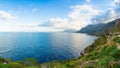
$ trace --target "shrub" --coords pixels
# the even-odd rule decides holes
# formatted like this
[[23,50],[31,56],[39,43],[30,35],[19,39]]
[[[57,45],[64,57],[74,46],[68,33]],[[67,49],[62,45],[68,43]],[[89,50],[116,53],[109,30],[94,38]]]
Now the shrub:
[[99,52],[99,58],[103,58],[102,57],[110,55],[110,53],[116,50],[117,50],[116,46],[104,46],[106,47],[102,47],[104,48],[100,50],[102,51]]
[[115,50],[110,53],[110,56],[114,57],[117,61],[118,60],[120,59],[120,50],[118,49]]
[[106,56],[100,59],[99,60],[97,64],[97,68],[109,68],[109,62],[111,61],[115,61],[115,59],[114,58],[109,56]]
[[84,68],[95,68],[93,66],[89,65]]
[[37,60],[33,58],[27,58],[23,60],[23,63],[26,65],[31,66],[35,66],[39,64],[38,60]]
[[0,63],[4,63],[5,61],[1,56],[0,59]]
[[115,37],[117,38],[113,39],[115,42],[120,43],[120,37]]
[[10,64],[10,68],[23,68],[22,64],[21,64],[17,62],[13,62],[11,63]]
[[9,64],[0,64],[0,68],[11,68]]
[[69,62],[68,64],[67,62],[67,67],[69,68],[73,67],[72,68],[76,66],[75,62]]

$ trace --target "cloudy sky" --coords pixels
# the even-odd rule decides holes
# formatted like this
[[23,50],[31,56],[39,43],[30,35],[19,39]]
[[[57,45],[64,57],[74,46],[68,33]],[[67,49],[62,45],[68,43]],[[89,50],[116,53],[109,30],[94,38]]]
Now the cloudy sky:
[[21,31],[30,32],[36,31],[45,32],[58,31],[62,31],[68,29],[74,29],[78,30],[85,26],[89,24],[104,23],[106,23],[110,21],[115,19],[120,18],[120,0],[0,0],[0,31],[3,32],[7,32],[5,31],[11,32],[9,31],[17,32],[15,31],[20,32],[18,31],[23,32]]

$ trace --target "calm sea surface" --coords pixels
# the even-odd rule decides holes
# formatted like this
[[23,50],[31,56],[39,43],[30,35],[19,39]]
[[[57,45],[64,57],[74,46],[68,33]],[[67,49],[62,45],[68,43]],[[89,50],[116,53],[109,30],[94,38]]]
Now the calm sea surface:
[[75,33],[46,33],[32,32],[34,33],[30,32],[26,33],[25,32],[21,33],[17,32],[19,33],[12,32],[14,33],[10,32],[3,32],[5,33],[0,33],[0,56],[6,58],[10,58],[16,61],[17,60],[23,60],[25,58],[35,58],[39,60],[39,62],[43,63],[44,62],[55,60],[65,60],[73,58],[80,56],[80,54],[81,50],[82,50],[86,47],[93,43],[96,38],[96,37],[83,34]]

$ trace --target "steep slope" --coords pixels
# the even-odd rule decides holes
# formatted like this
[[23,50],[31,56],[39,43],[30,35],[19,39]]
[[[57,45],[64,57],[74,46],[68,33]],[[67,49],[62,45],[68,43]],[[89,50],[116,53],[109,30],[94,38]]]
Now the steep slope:
[[95,33],[99,35],[100,35],[108,33],[119,32],[120,30],[120,19],[118,19],[116,20],[108,23],[99,31]]
[[100,35],[113,32],[119,32],[120,30],[120,19],[116,19],[118,20],[115,20],[105,24],[101,24],[89,25],[85,27],[78,31],[76,32],[80,33],[84,33],[96,35]]
[[54,61],[48,62],[41,64],[35,59],[31,58],[24,59],[23,61],[13,61],[10,59],[8,59],[0,58],[0,68],[120,68],[120,36],[118,35],[114,35],[115,34],[111,35],[104,35],[95,40],[95,42],[84,50],[83,54],[80,55],[82,56],[77,58],[64,61],[56,61],[58,60]]
[[85,27],[78,31],[76,32],[80,33],[83,33],[92,34],[101,30],[105,25],[104,23],[98,23],[100,24],[95,24],[89,25]]
[[42,68],[120,68],[120,37],[117,35],[104,35],[95,40],[95,42],[84,50],[83,54],[80,55],[82,56],[74,59],[72,59],[65,61],[55,61],[49,62],[42,64],[41,63]]
[[84,28],[77,32],[85,33],[89,34],[100,35],[95,41],[93,44],[84,49],[85,50],[81,52],[81,56],[77,58],[65,61],[54,61],[42,64],[40,65],[44,68],[120,68],[120,33],[117,32],[120,32],[120,19],[116,19],[118,20],[115,20],[106,24],[102,24],[90,25]]

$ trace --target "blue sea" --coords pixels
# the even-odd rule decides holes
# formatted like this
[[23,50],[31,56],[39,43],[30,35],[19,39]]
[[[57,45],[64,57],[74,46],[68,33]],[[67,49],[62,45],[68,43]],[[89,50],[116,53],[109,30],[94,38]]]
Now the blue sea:
[[76,33],[70,33],[58,32],[48,33],[32,32],[4,32],[0,33],[0,56],[6,58],[10,58],[14,60],[14,61],[26,59],[24,58],[36,58],[40,63],[56,60],[62,60],[60,61],[70,59],[77,57],[81,56],[80,55],[80,52],[85,48],[91,44],[93,43],[96,38],[96,37],[84,34]]

